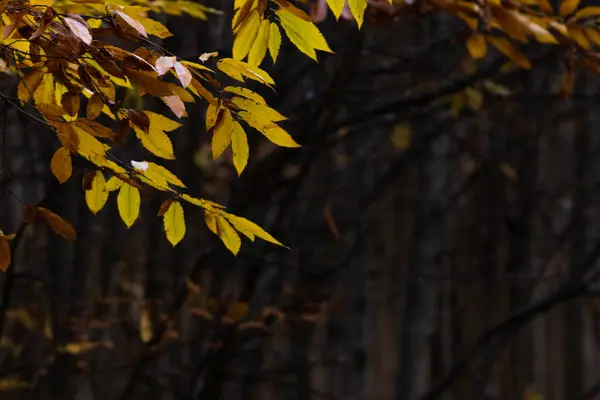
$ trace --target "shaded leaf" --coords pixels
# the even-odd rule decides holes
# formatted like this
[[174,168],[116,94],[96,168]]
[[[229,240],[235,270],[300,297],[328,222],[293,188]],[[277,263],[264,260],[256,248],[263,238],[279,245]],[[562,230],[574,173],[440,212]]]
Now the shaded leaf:
[[60,147],[54,154],[51,160],[50,166],[53,174],[58,180],[62,184],[68,180],[72,173],[72,165],[70,151],[64,147]]

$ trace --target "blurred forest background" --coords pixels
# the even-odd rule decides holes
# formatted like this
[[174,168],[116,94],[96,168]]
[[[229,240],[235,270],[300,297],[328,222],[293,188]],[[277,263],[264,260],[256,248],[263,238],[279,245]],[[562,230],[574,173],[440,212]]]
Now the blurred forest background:
[[[262,90],[270,105],[290,118],[285,127],[303,147],[299,149],[276,148],[258,134],[250,135],[252,156],[240,180],[226,157],[213,162],[204,125],[204,105],[198,104],[182,128],[172,134],[178,161],[170,166],[195,194],[227,204],[231,211],[259,223],[292,249],[288,250],[260,242],[244,245],[239,256],[234,258],[206,228],[200,210],[186,209],[188,235],[175,249],[167,242],[155,214],[161,201],[146,192],[138,222],[128,231],[118,216],[114,196],[96,217],[87,209],[79,178],[60,186],[47,167],[58,145],[56,138],[35,122],[2,104],[2,187],[0,193],[0,225],[6,233],[18,232],[10,271],[0,275],[0,398],[5,399],[193,399],[210,400],[267,399],[472,400],[494,399],[559,400],[600,399],[600,307],[596,282],[600,276],[600,188],[598,78],[583,70],[577,77],[571,98],[557,95],[565,80],[562,54],[555,48],[530,48],[533,70],[506,68],[506,58],[496,53],[481,63],[470,62],[463,42],[468,29],[461,21],[440,13],[423,15],[425,1],[390,12],[373,3],[360,33],[353,21],[336,21],[313,4],[313,14],[336,54],[321,54],[319,64],[285,44],[276,67],[263,63],[278,83],[276,91]],[[204,21],[183,17],[161,18],[175,36],[161,44],[184,59],[194,59],[206,51],[231,52],[231,1],[206,0],[206,4],[225,11]],[[53,210],[75,225],[79,238],[72,244],[41,225],[21,226],[22,205],[15,197]],[[0,83],[3,94],[15,90],[15,82],[6,75]],[[136,159],[145,150],[129,146],[126,159]],[[80,178],[87,167],[82,161],[74,174]]]

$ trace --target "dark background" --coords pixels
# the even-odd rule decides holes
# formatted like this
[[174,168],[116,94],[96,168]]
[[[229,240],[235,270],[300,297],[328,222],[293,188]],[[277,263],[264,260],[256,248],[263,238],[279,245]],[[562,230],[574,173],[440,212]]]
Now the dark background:
[[[464,44],[466,25],[444,14],[421,15],[408,9],[391,18],[371,14],[360,33],[352,22],[335,23],[331,15],[319,25],[336,54],[321,54],[317,64],[285,42],[275,68],[268,57],[262,65],[277,81],[276,92],[250,84],[290,120],[283,125],[303,147],[298,149],[275,148],[256,132],[249,133],[252,152],[248,167],[238,180],[228,155],[212,162],[204,126],[204,103],[189,109],[190,118],[172,136],[178,160],[165,162],[197,195],[227,204],[230,211],[257,222],[292,249],[245,241],[236,259],[206,227],[200,210],[186,206],[187,236],[174,250],[166,240],[157,213],[161,199],[151,192],[143,194],[140,218],[129,231],[117,216],[115,193],[96,217],[86,207],[80,177],[88,166],[81,161],[69,182],[59,186],[49,170],[49,159],[59,145],[53,134],[12,109],[4,109],[0,226],[7,233],[18,231],[10,272],[0,275],[0,398],[5,399],[332,399],[407,400],[416,398],[465,400],[478,399],[574,400],[600,398],[600,311],[595,284],[600,253],[598,177],[598,78],[582,70],[569,100],[557,96],[565,72],[557,48],[528,48],[533,70],[505,69],[506,59],[491,50],[485,62],[469,63]],[[180,57],[193,60],[203,53],[218,50],[225,56],[231,47],[231,12],[200,21],[185,17],[160,17],[176,36],[161,43]],[[76,243],[67,242],[39,223],[20,230],[22,204],[16,199],[49,208],[71,222],[79,233]],[[125,160],[150,158],[132,140],[120,154]],[[14,81],[4,78],[3,91],[13,90]],[[230,2],[213,2],[216,8],[231,10]],[[234,318],[246,304],[249,311],[241,321]],[[490,82],[510,88],[509,94],[494,89]]]

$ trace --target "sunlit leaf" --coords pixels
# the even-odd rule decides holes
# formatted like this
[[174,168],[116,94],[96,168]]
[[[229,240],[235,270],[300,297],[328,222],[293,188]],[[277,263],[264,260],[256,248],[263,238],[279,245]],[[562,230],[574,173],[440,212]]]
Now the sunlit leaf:
[[249,156],[249,149],[247,137],[242,127],[237,121],[233,121],[231,129],[231,143],[233,155],[233,162],[237,172],[239,176],[245,168],[247,164]]
[[163,216],[164,227],[167,238],[172,245],[175,246],[182,240],[186,232],[186,227],[183,209],[181,205],[178,201],[173,201]]
[[128,228],[132,226],[139,216],[140,204],[141,200],[139,190],[135,187],[125,183],[120,186],[120,187],[117,199],[119,215]]
[[102,209],[106,202],[108,198],[108,191],[106,187],[106,182],[103,173],[100,171],[96,171],[91,182],[90,188],[85,191],[85,196],[86,202],[89,208],[92,213],[96,214]]

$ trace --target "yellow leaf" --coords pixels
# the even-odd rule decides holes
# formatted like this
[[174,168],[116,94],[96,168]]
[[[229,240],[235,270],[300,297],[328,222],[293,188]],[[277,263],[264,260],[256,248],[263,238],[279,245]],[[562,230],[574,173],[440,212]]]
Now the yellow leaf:
[[228,249],[235,255],[237,255],[241,247],[241,240],[238,234],[228,222],[224,218],[216,216],[217,224],[217,234]]
[[108,191],[106,187],[106,182],[103,173],[97,170],[92,180],[91,185],[89,189],[85,191],[86,202],[91,212],[95,214],[102,209],[106,202],[108,198]]
[[245,58],[253,45],[261,25],[259,11],[255,9],[250,12],[248,17],[241,24],[233,43],[233,58],[237,60],[241,60]]
[[148,18],[144,18],[139,21],[145,29],[147,33],[158,37],[162,39],[169,37],[173,35],[166,27],[159,22],[155,20]]
[[276,62],[281,44],[281,34],[279,28],[275,22],[271,22],[270,29],[269,42],[268,47],[270,55],[274,63]]
[[18,98],[23,102],[28,102],[42,81],[42,80],[45,75],[43,71],[37,70],[33,70],[26,74],[23,78],[19,80],[18,87]]
[[248,64],[252,66],[259,66],[265,57],[269,41],[270,29],[271,24],[269,20],[264,19],[261,24],[255,39],[252,47],[248,56]]
[[157,156],[166,159],[175,159],[172,143],[167,135],[162,130],[154,129],[150,129],[148,133],[143,132],[140,128],[133,124],[133,128],[138,138],[143,146],[152,153]]
[[117,200],[119,213],[122,219],[129,229],[138,218],[140,207],[140,194],[137,188],[128,184],[124,183],[120,188]]
[[125,184],[122,180],[115,176],[112,176],[108,181],[106,185],[107,190],[110,192],[118,190],[122,187],[121,186]]
[[236,94],[236,95],[241,96],[254,101],[258,103],[266,104],[266,102],[264,98],[258,94],[246,88],[241,87],[237,87],[229,86],[223,89],[224,91]]
[[58,107],[55,102],[54,83],[54,76],[49,73],[43,75],[43,77],[41,82],[36,89],[33,96],[36,108],[45,115],[56,116],[60,115],[61,113]]
[[230,101],[241,109],[253,114],[262,119],[263,119],[275,122],[287,120],[288,118],[263,103],[260,103],[246,98],[238,97],[233,97]]
[[246,134],[241,126],[237,121],[233,121],[232,125],[231,134],[231,142],[233,157],[233,162],[237,172],[239,176],[245,168],[247,164],[249,156],[249,148]]
[[72,342],[65,345],[61,350],[64,352],[72,354],[79,354],[90,351],[101,346],[109,348],[113,347],[112,346],[112,342],[108,341],[108,342],[99,341],[95,342],[89,341],[84,341],[80,342]]
[[578,7],[580,3],[580,0],[564,0],[561,4],[559,9],[559,13],[562,18],[566,17],[572,14]]
[[402,151],[407,149],[410,147],[412,139],[412,131],[410,125],[406,124],[397,124],[394,128],[391,140],[395,148]]
[[596,6],[592,6],[590,7],[586,7],[582,9],[581,9],[575,14],[575,18],[577,19],[581,19],[600,16],[600,7]]
[[182,126],[181,124],[166,117],[161,114],[150,111],[143,111],[147,114],[150,121],[150,129],[163,130],[161,131],[170,132]]
[[362,26],[364,15],[367,5],[368,0],[348,0],[348,3],[351,10],[357,22],[359,28]]
[[286,131],[273,122],[264,119],[254,114],[245,111],[241,111],[237,114],[251,126],[260,132],[272,142],[283,147],[300,147]]
[[232,118],[230,110],[226,108],[224,108],[216,125],[213,131],[213,135],[211,144],[212,154],[214,159],[218,158],[225,150],[231,142]]
[[175,247],[181,240],[185,236],[186,228],[183,209],[181,205],[178,201],[173,201],[163,216],[164,227],[167,239]]
[[259,226],[253,222],[247,219],[237,216],[231,214],[227,214],[226,217],[233,226],[252,240],[253,238],[251,234],[271,243],[281,246],[284,245],[278,241],[271,235]]
[[591,47],[591,44],[588,38],[584,33],[582,29],[576,26],[569,26],[568,29],[569,36],[580,46],[584,49],[588,51]]
[[8,268],[11,262],[11,254],[10,247],[9,243],[7,239],[3,237],[0,237],[0,270],[4,271],[5,272]]
[[507,39],[499,37],[491,37],[491,36],[487,38],[489,42],[512,61],[516,64],[524,68],[529,69],[531,68],[531,64],[523,54],[514,47],[512,45]]
[[179,186],[177,187],[185,188],[185,186],[178,177],[165,168],[152,162],[143,161],[139,162],[135,161],[131,161],[131,163],[137,173],[139,174],[143,181],[160,190],[165,191],[172,191],[169,185]]
[[218,115],[219,113],[220,107],[212,103],[210,103],[207,108],[206,112],[205,119],[206,130],[207,132],[214,127],[217,122]]
[[487,50],[487,46],[486,41],[484,36],[480,34],[475,34],[470,36],[467,40],[467,48],[470,54],[473,59],[477,59],[484,58],[486,54]]
[[327,0],[327,2],[335,17],[339,20],[339,18],[345,5],[346,0]]
[[245,77],[269,85],[274,84],[274,81],[267,72],[255,66],[251,66],[241,61],[228,58],[223,58],[217,64],[219,69],[235,79],[243,82]]
[[205,221],[207,225],[208,228],[216,235],[218,231],[216,219],[215,215],[210,212],[206,211],[205,212]]
[[333,53],[332,52],[325,39],[317,27],[313,23],[294,16],[293,14],[283,11],[286,9],[280,9],[275,13],[279,16],[281,24],[284,29],[286,34],[292,43],[302,52],[316,61],[317,59],[315,50],[320,50]]
[[53,174],[58,180],[62,184],[68,180],[72,173],[72,167],[71,158],[69,150],[64,147],[60,147],[54,154],[51,160],[51,170]]
[[217,203],[212,202],[208,200],[195,198],[185,193],[184,193],[179,197],[182,199],[189,202],[190,203],[203,208],[206,209],[222,209],[225,208]]
[[[188,67],[194,68],[195,69],[207,71],[211,72],[215,72],[213,70],[205,66],[204,65],[189,61],[181,61],[180,63]],[[216,56],[216,53],[212,53],[210,54],[215,54]]]
[[585,33],[594,44],[599,45],[600,45],[600,33],[597,27],[588,27],[584,29]]

